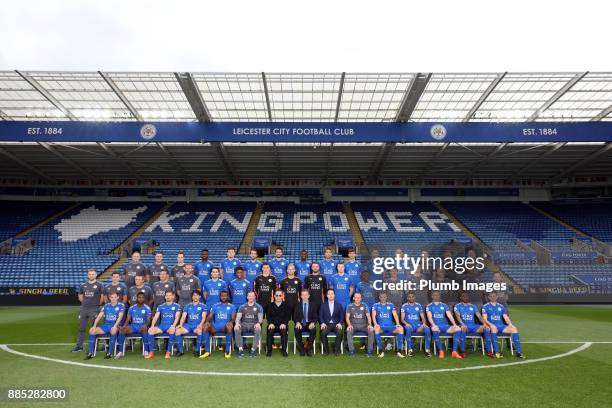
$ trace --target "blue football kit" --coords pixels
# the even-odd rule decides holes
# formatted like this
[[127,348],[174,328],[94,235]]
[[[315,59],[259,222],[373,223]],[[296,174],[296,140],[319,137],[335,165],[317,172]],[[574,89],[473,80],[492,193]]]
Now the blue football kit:
[[[378,349],[382,350],[382,335],[393,335],[396,328],[396,324],[393,316],[393,312],[396,311],[396,307],[391,303],[387,302],[385,303],[375,303],[372,308],[372,314],[376,313],[376,323],[381,327],[381,333],[374,334]],[[396,334],[396,347],[399,352],[403,347],[404,335],[400,333],[401,334]]]

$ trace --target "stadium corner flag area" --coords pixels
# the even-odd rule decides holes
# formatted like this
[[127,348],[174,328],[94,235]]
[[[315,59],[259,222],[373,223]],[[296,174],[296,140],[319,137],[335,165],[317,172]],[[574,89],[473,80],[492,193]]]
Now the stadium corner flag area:
[[0,193],[0,407],[156,407],[161,406],[394,408],[399,407],[612,407],[612,67],[605,7],[524,4],[475,6],[442,0],[431,9],[428,4],[342,4],[316,0],[304,5],[238,2],[126,2],[84,3],[71,0],[5,2],[0,19]]

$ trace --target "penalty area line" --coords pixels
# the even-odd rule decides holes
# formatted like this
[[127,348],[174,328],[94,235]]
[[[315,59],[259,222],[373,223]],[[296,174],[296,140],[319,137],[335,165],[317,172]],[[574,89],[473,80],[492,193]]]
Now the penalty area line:
[[7,344],[0,345],[0,348],[6,352],[28,358],[35,359],[69,365],[92,368],[98,368],[112,370],[167,374],[220,376],[265,377],[342,377],[375,376],[409,375],[444,372],[451,372],[498,368],[512,366],[530,364],[558,359],[569,356],[587,349],[594,343],[586,342],[580,346],[564,353],[550,356],[507,363],[474,366],[468,367],[448,368],[425,370],[418,370],[387,372],[367,372],[345,373],[290,373],[240,372],[220,372],[154,369],[93,364],[64,360],[21,352],[10,348]]

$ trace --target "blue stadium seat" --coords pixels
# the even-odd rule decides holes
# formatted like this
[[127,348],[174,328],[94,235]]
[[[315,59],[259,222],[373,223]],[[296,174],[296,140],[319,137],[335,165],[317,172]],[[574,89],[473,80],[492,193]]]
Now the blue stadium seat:
[[570,249],[570,239],[575,236],[575,233],[524,204],[516,202],[499,202],[491,203],[469,202],[447,202],[442,204],[486,244],[494,250],[519,249],[516,244],[517,239],[525,239],[534,240],[550,249]]
[[68,207],[72,203],[60,202],[40,202],[4,201],[0,201],[0,224],[2,227],[0,230],[0,242],[12,237],[22,231],[44,220],[54,214]]
[[[251,216],[255,209],[255,203],[232,203],[228,202],[218,203],[208,202],[186,203],[181,202],[174,204],[154,222],[147,229],[142,235],[159,243],[158,250],[164,254],[164,261],[170,268],[176,263],[176,254],[180,251],[185,252],[185,262],[195,262],[199,260],[201,250],[205,248],[209,249],[209,257],[212,262],[218,265],[221,260],[225,259],[227,247],[232,246],[238,251]],[[142,255],[142,262],[148,265],[153,263],[154,255]],[[227,221],[227,216],[236,220],[233,224]]]
[[537,203],[538,207],[550,213],[565,222],[601,241],[612,244],[612,224],[610,221],[612,218],[612,203],[589,203],[567,204]]
[[[399,248],[405,251],[410,251],[412,255],[417,255],[423,249],[429,249],[431,256],[452,240],[464,240],[468,238],[460,229],[453,224],[431,203],[385,202],[367,203],[357,202],[351,204],[366,243],[370,249],[376,248],[380,249],[383,256],[392,256],[395,249]],[[393,213],[403,213],[410,212],[410,222],[402,222],[399,232],[392,222]],[[429,218],[444,221],[435,223],[433,228],[424,221]],[[402,216],[401,219],[406,220],[408,217]],[[402,228],[413,228],[409,230],[402,230]]]
[[[570,241],[576,234],[571,230],[524,204],[516,202],[501,202],[489,203],[467,202],[447,202],[443,205],[486,244],[495,251],[511,253],[522,250],[517,244],[517,240],[535,240],[549,250],[574,251],[570,245]],[[532,262],[523,264],[510,262],[505,262],[501,269],[524,288],[550,286],[567,286],[577,284],[570,276],[575,273],[612,274],[612,265],[595,265],[591,259],[581,262],[574,262],[574,265],[536,265]],[[583,210],[582,215],[588,214],[589,210]],[[580,264],[578,269],[575,264]]]
[[[271,214],[267,223],[262,219],[257,230],[258,235],[271,237],[272,241],[284,248],[285,257],[292,261],[299,259],[299,252],[303,249],[309,251],[311,260],[321,260],[325,247],[333,243],[335,238],[341,235],[351,235],[341,203],[330,203],[319,205],[309,205],[289,203],[279,203],[271,202],[264,205],[263,213]],[[278,228],[273,220],[277,218],[276,213],[282,214],[282,227]],[[329,217],[329,225],[325,225],[325,213],[333,213],[333,216]]]
[[116,254],[108,254],[138,228],[160,208],[160,203],[85,203],[67,212],[58,219],[35,230],[29,235],[35,242],[34,248],[23,256],[0,256],[0,286],[7,287],[75,287],[85,280],[88,268],[96,268],[99,272],[103,271],[119,258]]

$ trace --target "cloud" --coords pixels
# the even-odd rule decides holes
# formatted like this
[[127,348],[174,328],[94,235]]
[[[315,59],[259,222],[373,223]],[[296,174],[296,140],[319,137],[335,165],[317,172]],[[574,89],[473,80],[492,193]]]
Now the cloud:
[[305,2],[235,0],[230,2],[174,1],[122,1],[86,2],[75,0],[53,1],[4,2],[0,16],[0,34],[4,40],[0,52],[0,67],[4,69],[40,70],[245,71],[361,71],[482,71],[609,70],[612,65],[612,54],[603,51],[608,48],[610,5],[594,0],[585,0],[580,3],[520,0],[509,2],[439,0],[435,2],[361,1],[350,2],[313,0]]

